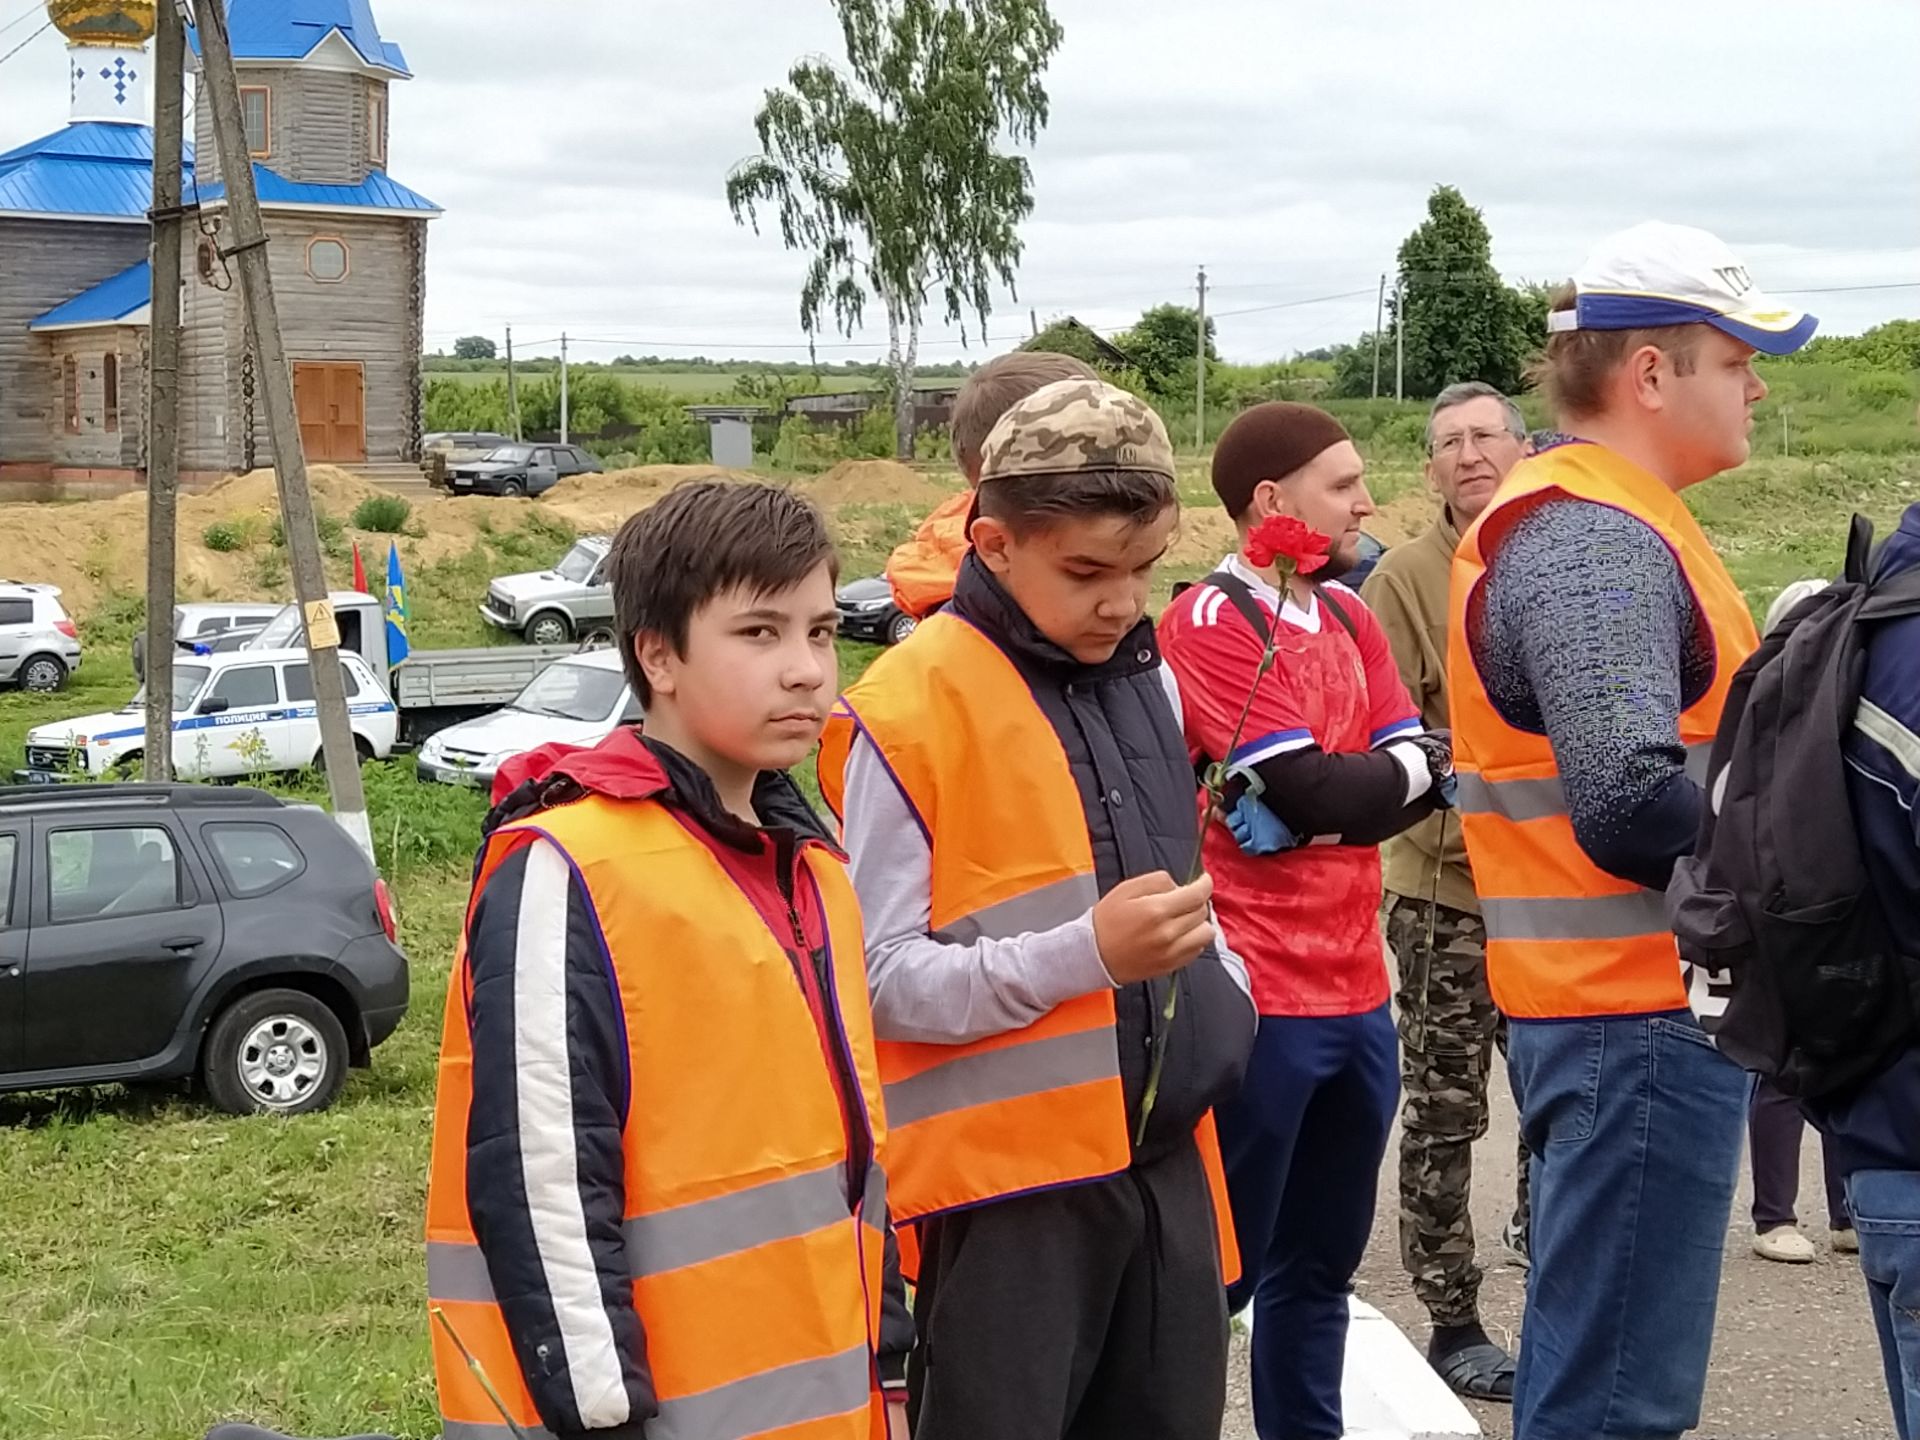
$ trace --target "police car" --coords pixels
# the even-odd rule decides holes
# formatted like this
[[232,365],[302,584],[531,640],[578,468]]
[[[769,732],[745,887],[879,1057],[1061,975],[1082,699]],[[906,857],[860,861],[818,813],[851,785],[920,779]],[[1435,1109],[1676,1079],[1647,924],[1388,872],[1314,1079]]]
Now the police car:
[[[173,749],[175,773],[182,779],[235,778],[267,772],[299,770],[319,763],[321,741],[307,652],[303,649],[239,651],[192,657],[182,655],[173,666]],[[118,711],[81,716],[36,727],[26,737],[26,768],[14,773],[17,781],[42,784],[131,772],[137,767],[144,749],[144,690]],[[362,759],[390,757],[397,739],[398,713],[389,695],[361,656],[342,650],[341,661],[355,745]]]

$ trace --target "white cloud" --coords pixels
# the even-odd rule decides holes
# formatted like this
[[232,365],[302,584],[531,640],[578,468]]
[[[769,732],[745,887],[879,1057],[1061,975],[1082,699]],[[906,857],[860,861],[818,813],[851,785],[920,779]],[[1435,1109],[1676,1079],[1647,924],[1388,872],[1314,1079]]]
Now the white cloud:
[[[1576,8],[1491,0],[1428,7],[1409,0],[1349,0],[1337,7],[1203,0],[1055,0],[1067,37],[1049,77],[1053,120],[1033,154],[1037,199],[1016,299],[1003,296],[992,336],[1024,335],[1029,308],[1118,326],[1157,300],[1190,298],[1196,264],[1207,264],[1227,354],[1260,358],[1348,338],[1373,321],[1372,287],[1437,183],[1455,183],[1488,216],[1500,268],[1513,279],[1563,277],[1602,232],[1651,216],[1704,225],[1727,237],[1770,289],[1858,286],[1920,280],[1920,118],[1910,79],[1920,68],[1920,9],[1908,0],[1853,0],[1841,9],[1783,0],[1621,0]],[[732,221],[721,192],[728,167],[753,150],[757,100],[804,53],[836,53],[840,39],[828,0],[573,0],[375,0],[387,37],[404,45],[418,78],[395,93],[393,173],[448,208],[430,241],[429,341],[512,325],[523,343],[580,335],[579,353],[805,354],[795,306],[802,260]],[[66,110],[58,37],[47,35],[0,69],[0,149],[57,126]],[[1834,331],[1920,311],[1920,288],[1805,295]],[[878,326],[849,349],[835,336],[823,359],[878,353]],[[967,353],[939,326],[926,354],[950,359]]]

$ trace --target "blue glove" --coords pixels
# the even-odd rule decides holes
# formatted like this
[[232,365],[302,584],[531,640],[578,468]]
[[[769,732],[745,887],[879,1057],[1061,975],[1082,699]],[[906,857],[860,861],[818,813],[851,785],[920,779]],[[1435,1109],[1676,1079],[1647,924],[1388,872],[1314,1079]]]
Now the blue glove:
[[1458,789],[1457,774],[1451,771],[1435,787],[1439,808],[1451,810],[1457,808],[1457,793]]
[[1271,855],[1295,848],[1300,843],[1288,826],[1251,793],[1244,793],[1225,816],[1225,824],[1244,853],[1254,856]]

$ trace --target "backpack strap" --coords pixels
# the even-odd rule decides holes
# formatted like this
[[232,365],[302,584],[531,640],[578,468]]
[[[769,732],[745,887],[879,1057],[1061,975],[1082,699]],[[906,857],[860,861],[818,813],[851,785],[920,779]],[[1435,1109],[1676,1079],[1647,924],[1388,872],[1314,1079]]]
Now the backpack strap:
[[1871,566],[1874,556],[1874,528],[1871,520],[1856,512],[1851,518],[1846,546],[1843,579],[1850,583],[1867,584],[1872,572]]
[[1313,588],[1313,593],[1332,614],[1351,639],[1358,643],[1357,629],[1355,623],[1345,608],[1335,601],[1331,593],[1326,587],[1316,584]]
[[[1270,621],[1245,583],[1238,577],[1227,571],[1215,571],[1199,583],[1220,589],[1263,640],[1268,638],[1277,619]],[[1325,587],[1315,584],[1311,591],[1352,640],[1358,641],[1356,625],[1348,611],[1336,601]],[[1177,587],[1174,594],[1182,593],[1182,587]]]
[[1262,609],[1249,587],[1237,576],[1225,570],[1219,570],[1208,575],[1200,583],[1220,590],[1249,624],[1264,644],[1271,637],[1278,620],[1277,614],[1271,617]]

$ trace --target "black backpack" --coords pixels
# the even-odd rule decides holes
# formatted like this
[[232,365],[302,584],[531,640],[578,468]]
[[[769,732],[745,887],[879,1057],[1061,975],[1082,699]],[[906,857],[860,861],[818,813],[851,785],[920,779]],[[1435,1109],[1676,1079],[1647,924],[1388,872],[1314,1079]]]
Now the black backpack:
[[1842,741],[1855,722],[1869,636],[1879,623],[1920,613],[1920,568],[1871,584],[1869,521],[1853,518],[1844,578],[1793,607],[1734,676],[1711,756],[1706,805],[1695,855],[1678,863],[1666,898],[1682,959],[1706,972],[1708,996],[1726,1001],[1722,1016],[1702,1016],[1722,1052],[1798,1098],[1829,1097],[1872,1075],[1895,1051],[1912,1043],[1920,1010],[1920,963],[1903,957],[1864,867],[1849,801]]

